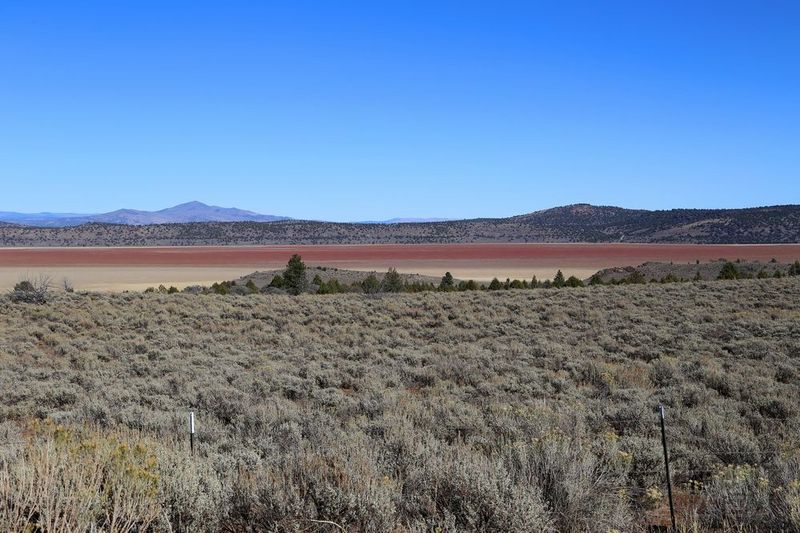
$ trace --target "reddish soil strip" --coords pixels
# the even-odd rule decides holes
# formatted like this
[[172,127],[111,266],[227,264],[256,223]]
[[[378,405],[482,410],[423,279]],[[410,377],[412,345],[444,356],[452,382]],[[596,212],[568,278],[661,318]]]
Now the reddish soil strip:
[[720,258],[768,261],[773,258],[783,262],[800,259],[800,244],[780,245],[676,245],[654,244],[459,244],[437,245],[388,245],[255,246],[251,247],[158,247],[80,248],[0,248],[0,267],[113,266],[158,266],[227,267],[250,266],[256,267],[285,262],[294,253],[300,253],[306,262],[318,264],[377,264],[423,264],[427,263],[444,264],[448,261],[474,265],[508,264],[538,266],[578,267],[587,266],[601,268],[609,266],[636,265],[647,261],[704,262]]

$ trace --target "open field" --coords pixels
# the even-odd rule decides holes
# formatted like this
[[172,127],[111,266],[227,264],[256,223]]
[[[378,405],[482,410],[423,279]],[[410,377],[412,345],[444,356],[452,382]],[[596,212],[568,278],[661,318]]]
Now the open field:
[[[141,294],[59,294],[42,306],[0,302],[0,523],[14,531],[33,516],[44,522],[62,516],[68,531],[127,524],[157,531],[453,531],[637,531],[650,524],[666,524],[665,485],[656,407],[665,404],[679,526],[703,530],[796,531],[800,526],[800,279],[775,279],[518,291],[325,296]],[[186,412],[197,412],[197,448],[192,458],[186,440]]]
[[453,244],[449,245],[360,245],[220,247],[18,248],[0,248],[0,288],[10,288],[22,275],[45,273],[57,281],[67,276],[79,290],[113,290],[138,289],[162,283],[178,287],[236,278],[254,271],[282,268],[293,253],[299,253],[307,263],[348,269],[385,271],[392,266],[401,272],[438,276],[449,270],[456,278],[489,281],[494,277],[527,279],[534,275],[541,279],[551,278],[558,269],[569,275],[585,278],[603,268],[644,263],[649,261],[693,263],[697,260],[704,262],[721,258],[769,261],[772,257],[786,263],[800,258],[800,245],[675,245],[653,244]]

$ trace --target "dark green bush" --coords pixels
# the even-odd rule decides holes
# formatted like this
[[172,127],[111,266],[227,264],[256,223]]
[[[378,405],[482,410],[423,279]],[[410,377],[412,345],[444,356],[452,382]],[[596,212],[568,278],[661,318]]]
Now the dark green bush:
[[296,295],[306,291],[308,287],[308,280],[306,274],[306,267],[300,255],[294,254],[288,262],[283,274],[283,288],[291,294]]
[[394,268],[390,268],[384,276],[382,281],[380,291],[385,292],[395,293],[404,292],[405,284],[400,274]]
[[723,266],[717,278],[721,280],[732,280],[739,279],[741,276],[739,271],[735,264],[731,262],[726,262]]

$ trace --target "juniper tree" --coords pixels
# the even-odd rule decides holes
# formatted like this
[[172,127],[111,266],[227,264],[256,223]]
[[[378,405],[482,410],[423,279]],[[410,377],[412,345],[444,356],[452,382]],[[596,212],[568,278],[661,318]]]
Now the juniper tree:
[[446,272],[442,278],[439,287],[439,291],[450,291],[454,290],[455,286],[454,279],[450,272]]
[[390,268],[385,275],[381,283],[381,291],[395,293],[403,292],[404,288],[404,282],[400,274],[396,270],[395,268]]
[[250,279],[246,284],[246,288],[252,293],[258,293],[259,289],[258,288],[252,279]]
[[305,291],[308,286],[308,281],[306,275],[306,266],[302,260],[300,255],[294,254],[288,262],[283,275],[284,286],[289,293],[297,295]]
[[361,287],[364,293],[373,294],[379,292],[380,288],[380,283],[377,278],[374,274],[371,274],[360,283]]
[[570,276],[565,282],[565,286],[570,287],[583,287],[584,285],[583,281],[575,276]]
[[740,274],[735,264],[730,262],[726,262],[723,266],[717,278],[721,280],[734,280],[740,278]]

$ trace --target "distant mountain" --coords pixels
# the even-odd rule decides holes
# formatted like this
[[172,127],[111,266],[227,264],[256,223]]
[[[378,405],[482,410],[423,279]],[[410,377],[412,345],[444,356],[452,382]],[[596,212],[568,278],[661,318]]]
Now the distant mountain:
[[81,214],[69,213],[51,213],[47,212],[35,213],[0,212],[0,222],[23,225],[40,226],[60,226],[65,225],[60,221],[69,220],[81,220],[78,224],[86,222],[85,217],[90,216]]
[[279,220],[287,220],[287,217],[260,214],[235,208],[226,208],[207,205],[200,202],[194,201],[153,212],[127,209],[123,209],[99,215],[93,216],[91,222],[139,225],[199,222],[238,222],[242,221],[263,222],[271,222]]
[[173,221],[195,221],[205,216],[252,217],[246,212],[225,210],[221,213],[213,208],[192,203],[181,206],[144,216],[140,212],[123,211],[110,214],[105,221],[67,227],[29,227],[18,225],[0,226],[0,246],[86,246],[235,245],[423,243],[437,244],[454,243],[548,243],[586,242],[679,243],[737,244],[800,243],[800,205],[791,205],[736,209],[680,209],[660,211],[633,210],[616,207],[575,204],[507,218],[492,218],[435,222],[385,223],[381,224],[324,222],[286,219],[258,215],[274,222],[264,223],[258,220],[181,223],[146,223],[159,217]]
[[107,213],[97,214],[72,214],[44,213],[28,214],[8,212],[0,212],[0,222],[7,222],[26,226],[57,227],[76,226],[89,223],[97,223],[137,225],[165,224],[199,222],[240,222],[244,221],[261,222],[270,222],[289,219],[285,217],[265,215],[249,211],[233,208],[226,208],[207,205],[201,202],[193,201],[157,211],[148,211],[128,209],[122,209]]

